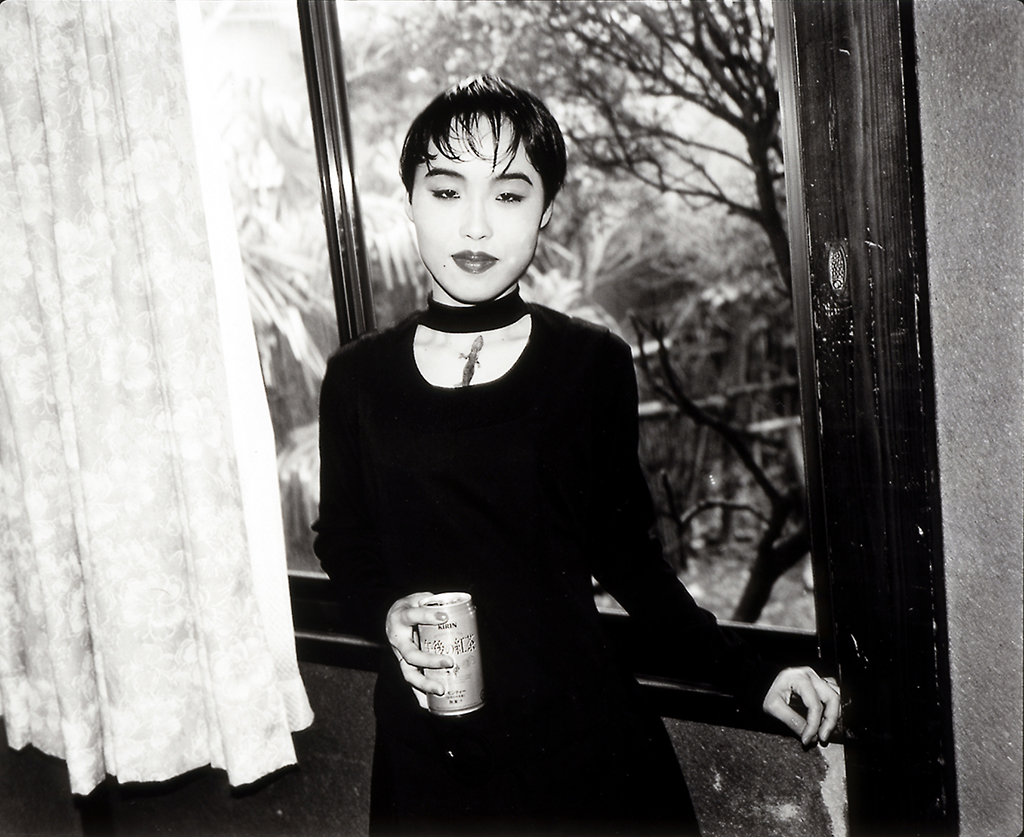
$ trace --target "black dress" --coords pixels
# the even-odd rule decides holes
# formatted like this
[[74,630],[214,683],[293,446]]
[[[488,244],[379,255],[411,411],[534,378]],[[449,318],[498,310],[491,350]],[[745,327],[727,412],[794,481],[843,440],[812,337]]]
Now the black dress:
[[608,331],[531,304],[532,333],[519,361],[498,381],[457,389],[431,387],[419,374],[412,355],[416,318],[347,345],[330,360],[321,393],[321,498],[315,550],[342,601],[352,629],[383,643],[386,614],[393,601],[414,592],[469,591],[477,607],[486,706],[459,718],[436,717],[420,709],[392,654],[386,653],[375,691],[377,730],[371,796],[371,832],[503,835],[507,833],[694,833],[694,816],[673,749],[659,718],[643,707],[637,686],[602,634],[593,597],[593,576],[643,625],[652,642],[661,642],[695,667],[717,667],[755,689],[767,688],[768,673],[740,649],[691,598],[660,554],[649,493],[638,462],[637,388],[629,347]]

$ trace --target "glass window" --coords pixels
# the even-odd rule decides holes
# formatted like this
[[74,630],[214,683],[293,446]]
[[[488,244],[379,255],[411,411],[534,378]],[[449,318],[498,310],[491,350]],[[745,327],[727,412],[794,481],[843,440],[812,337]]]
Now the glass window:
[[[809,565],[794,331],[791,303],[771,4],[618,3],[347,2],[338,4],[357,186],[377,325],[385,327],[423,305],[428,284],[405,211],[397,159],[411,118],[443,87],[479,71],[504,75],[542,96],[567,132],[571,171],[524,287],[524,297],[608,326],[633,345],[641,396],[641,456],[659,515],[659,530],[667,555],[697,600],[723,618],[814,630],[813,582]],[[291,0],[202,3],[207,71],[215,95],[249,296],[278,449],[290,569],[317,572],[309,528],[318,503],[317,395],[326,357],[338,341],[296,7]],[[705,34],[708,49],[700,54],[687,47],[696,28]],[[599,603],[614,610],[616,603],[598,590]]]
[[248,0],[244,2],[202,2],[201,60],[209,83],[232,201],[252,317],[276,440],[289,569],[319,570],[311,549],[312,536],[309,527],[316,514],[318,486],[317,401],[326,358],[339,343],[320,201],[319,180],[295,3],[290,0]]
[[[542,96],[568,133],[571,173],[524,286],[524,297],[606,325],[633,344],[641,395],[641,455],[659,514],[659,529],[667,553],[696,599],[723,618],[814,630],[815,624],[805,506],[796,355],[789,275],[771,4],[691,4],[674,2],[600,3],[345,2],[339,8],[356,170],[378,324],[385,327],[423,304],[427,284],[404,211],[397,163],[405,131],[414,116],[441,88],[479,71],[504,75]],[[705,34],[707,54],[688,49],[695,27]],[[603,606],[617,606],[598,591]]]

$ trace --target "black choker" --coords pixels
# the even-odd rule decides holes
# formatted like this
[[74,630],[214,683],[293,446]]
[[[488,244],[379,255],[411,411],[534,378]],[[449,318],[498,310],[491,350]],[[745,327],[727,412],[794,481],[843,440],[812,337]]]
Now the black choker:
[[516,322],[528,313],[528,306],[522,299],[517,288],[512,292],[499,298],[463,307],[444,305],[435,301],[432,297],[428,300],[428,308],[420,314],[419,323],[436,331],[454,333],[464,333],[490,331],[508,326]]

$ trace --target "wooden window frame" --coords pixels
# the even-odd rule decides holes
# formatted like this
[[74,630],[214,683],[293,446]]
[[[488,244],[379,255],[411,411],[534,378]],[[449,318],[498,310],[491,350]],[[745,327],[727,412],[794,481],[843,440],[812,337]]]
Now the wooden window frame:
[[353,155],[340,31],[335,3],[331,0],[296,0],[301,41],[315,146],[320,178],[321,199],[340,342],[344,344],[375,327],[375,320],[361,215],[353,168]]
[[851,834],[956,834],[958,825],[927,271],[913,11],[912,2],[840,0],[775,0],[797,330],[801,348],[801,387],[816,583],[830,594],[819,603],[822,645],[837,664],[844,695],[845,756]]
[[[818,631],[811,632],[733,625],[767,659],[814,666],[841,679],[845,718],[837,740],[844,744],[851,834],[956,833],[957,811],[929,322],[918,117],[914,67],[912,5],[891,0],[775,0],[802,408]],[[354,179],[338,20],[333,0],[297,0],[342,343],[373,327],[373,311]],[[666,660],[634,655],[636,676],[664,716],[767,732],[783,731],[763,714],[744,709],[722,684],[690,682]],[[376,671],[382,648],[332,629],[338,622],[324,576],[292,571],[290,578],[299,660]],[[609,633],[629,643],[629,618],[603,613]]]
[[[341,343],[345,343],[373,327],[373,308],[354,176],[340,33],[334,0],[297,0],[300,30],[320,176],[321,194]],[[722,684],[691,681],[669,661],[636,651],[644,645],[633,640],[629,618],[615,612],[602,613],[603,625],[614,642],[629,648],[635,672],[648,698],[665,716],[788,735],[783,725],[742,703]],[[342,620],[333,603],[326,577],[316,572],[290,571],[289,578],[299,660],[376,672],[379,666],[381,646],[336,630]],[[823,665],[815,632],[758,628],[747,625],[727,623],[767,660],[794,665]]]

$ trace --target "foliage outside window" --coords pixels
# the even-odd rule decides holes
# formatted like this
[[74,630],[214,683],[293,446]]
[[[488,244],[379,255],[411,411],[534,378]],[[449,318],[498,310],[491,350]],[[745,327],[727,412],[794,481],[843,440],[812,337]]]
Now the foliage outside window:
[[[427,285],[405,214],[396,160],[411,118],[444,86],[479,71],[505,75],[542,96],[567,131],[571,174],[526,282],[524,297],[605,324],[633,344],[642,396],[642,458],[660,515],[659,528],[669,556],[697,599],[723,617],[805,628],[814,627],[803,496],[801,445],[771,15],[769,4],[673,2],[421,2],[349,2],[339,5],[359,189],[378,323],[388,326],[422,304]],[[335,336],[312,142],[293,5],[249,2],[206,17],[226,43],[242,29],[277,34],[284,46],[259,48],[259,80],[242,80],[243,61],[229,61],[222,102],[242,248],[278,444],[291,567],[313,569],[307,527],[316,509],[316,389]],[[274,55],[273,77],[288,80],[279,95],[270,91],[267,55]],[[746,581],[756,560],[758,585]]]

